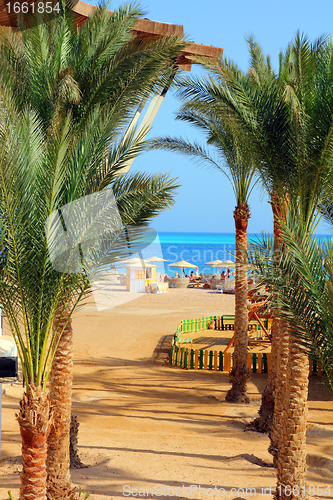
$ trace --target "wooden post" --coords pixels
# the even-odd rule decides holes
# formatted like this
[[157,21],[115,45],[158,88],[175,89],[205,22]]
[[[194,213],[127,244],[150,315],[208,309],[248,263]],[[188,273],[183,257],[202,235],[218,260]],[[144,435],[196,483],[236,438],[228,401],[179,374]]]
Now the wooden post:
[[263,364],[263,368],[262,373],[267,373],[268,371],[267,357],[267,353],[263,353],[263,360],[262,358]]
[[219,371],[223,371],[223,352],[221,351],[219,351]]
[[252,358],[251,353],[248,353],[248,367],[251,374],[252,369],[250,368],[252,368],[251,364],[252,366]]
[[199,362],[198,358],[199,352],[197,348],[195,351],[195,356],[194,369],[197,370],[198,368],[198,360]]
[[173,361],[174,347],[176,346],[172,345],[171,344],[170,355],[170,364],[172,367],[173,363]]
[[179,347],[177,346],[175,346],[175,357],[174,366],[177,366],[178,359]]
[[184,359],[183,367],[186,368],[187,368],[188,362],[188,348],[185,348]]
[[183,363],[184,349],[184,347],[181,347],[180,352],[179,367],[181,367]]
[[205,350],[204,353],[204,364],[203,369],[206,370],[208,369],[208,350]]
[[218,367],[218,355],[217,351],[214,351],[214,370],[217,371]]
[[262,353],[259,353],[258,356],[258,373],[260,373],[261,375],[262,371]]
[[213,352],[211,349],[209,352],[209,363],[208,368],[209,370],[213,370]]
[[231,353],[224,353],[224,363],[223,370],[229,372],[231,369]]
[[194,349],[191,348],[190,355],[190,369],[194,369],[195,368],[194,365]]
[[203,351],[202,348],[199,352],[199,369],[203,369]]

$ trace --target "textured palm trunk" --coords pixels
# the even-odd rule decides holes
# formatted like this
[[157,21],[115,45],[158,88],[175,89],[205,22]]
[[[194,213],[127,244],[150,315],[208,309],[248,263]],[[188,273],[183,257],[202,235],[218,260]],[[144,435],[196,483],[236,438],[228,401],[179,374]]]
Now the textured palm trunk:
[[290,339],[287,373],[285,388],[285,397],[283,401],[282,412],[283,425],[280,430],[280,450],[277,459],[277,488],[275,496],[276,500],[290,500],[299,499],[306,500],[308,497],[306,490],[306,442],[307,408],[309,365],[308,357],[298,349],[297,341],[292,335]]
[[[272,355],[271,360],[270,369],[268,374],[265,388],[262,397],[261,407],[258,412],[260,416],[246,426],[245,430],[266,433],[270,432],[271,430],[274,412],[275,390],[275,385],[277,373],[277,355]],[[278,353],[278,344],[279,338],[275,331],[277,327],[275,318],[272,326],[271,333],[272,337],[271,346],[271,353]]]
[[[276,367],[276,373],[274,390],[273,415],[271,427],[269,432],[270,444],[268,451],[273,455],[273,462],[276,468],[279,454],[279,448],[281,444],[281,433],[284,425],[283,414],[283,409],[285,401],[287,388],[287,370],[288,362],[290,337],[288,327],[285,323],[276,318],[274,320],[274,333],[275,339],[271,357]],[[275,259],[277,263],[280,257],[279,252],[281,247],[282,237],[282,233],[279,222],[280,219],[286,219],[287,213],[287,201],[279,199],[275,192],[272,197],[272,207],[274,219],[274,243]]]
[[275,354],[277,367],[276,372],[275,394],[274,401],[274,410],[271,428],[270,433],[269,431],[270,444],[268,451],[272,454],[274,465],[276,468],[279,454],[279,449],[281,445],[281,435],[285,424],[284,419],[283,410],[287,396],[288,387],[287,386],[287,373],[290,337],[287,325],[279,320],[275,320],[275,325],[274,334],[275,332],[277,342]]
[[[274,317],[272,330],[271,359],[271,364],[265,388],[262,397],[261,406],[258,412],[260,416],[246,427],[246,430],[252,430],[265,433],[270,433],[271,441],[270,450],[274,457],[276,453],[277,442],[274,436],[274,431],[272,431],[276,394],[276,381],[281,379],[286,368],[286,345],[284,337],[285,326]],[[287,200],[280,200],[277,194],[273,191],[271,203],[274,223],[274,239],[275,259],[279,258],[278,254],[281,244],[281,231],[279,221],[280,218],[285,218],[287,214]],[[276,421],[280,418],[277,414]],[[280,349],[280,342],[283,344]],[[277,390],[279,393],[280,387]]]
[[250,373],[248,367],[248,310],[247,305],[248,287],[247,272],[245,265],[247,262],[247,230],[248,220],[250,216],[248,205],[245,203],[241,203],[236,208],[234,212],[236,235],[236,266],[235,289],[235,326],[233,366],[230,375],[230,379],[232,386],[226,396],[226,401],[240,403],[249,403],[249,399],[247,395],[247,381],[250,377]]
[[69,451],[70,433],[73,367],[73,341],[71,320],[68,321],[65,313],[59,323],[59,316],[54,319],[54,328],[57,328],[57,337],[60,334],[67,321],[67,323],[60,340],[53,362],[50,377],[50,392],[49,396],[54,415],[54,422],[48,440],[47,469],[47,494],[49,500],[59,500],[76,498],[76,489],[71,487],[71,481],[69,469],[70,461]]
[[47,446],[47,440],[51,425],[52,419],[50,408],[50,403],[46,394],[41,391],[41,387],[34,387],[32,384],[24,395],[20,405],[20,412],[16,417],[19,424],[22,441],[22,468],[21,479],[20,500],[46,500],[46,468]]

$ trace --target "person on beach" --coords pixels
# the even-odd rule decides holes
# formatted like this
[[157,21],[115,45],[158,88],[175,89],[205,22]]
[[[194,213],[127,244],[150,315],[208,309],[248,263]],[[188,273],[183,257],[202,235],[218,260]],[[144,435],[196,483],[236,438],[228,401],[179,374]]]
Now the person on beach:
[[221,280],[225,280],[226,278],[225,273],[223,270],[221,273]]

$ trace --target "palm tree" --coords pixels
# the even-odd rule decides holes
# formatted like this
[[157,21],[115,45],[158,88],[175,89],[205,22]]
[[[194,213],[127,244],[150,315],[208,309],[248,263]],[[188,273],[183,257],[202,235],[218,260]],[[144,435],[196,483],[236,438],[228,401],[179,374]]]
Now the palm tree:
[[[164,175],[148,176],[143,174],[123,177],[118,176],[127,161],[143,149],[142,141],[132,133],[122,141],[123,132],[133,111],[144,98],[168,83],[171,72],[175,72],[173,58],[183,45],[177,38],[163,38],[153,42],[134,43],[131,30],[139,14],[137,9],[124,7],[112,15],[101,9],[80,29],[76,29],[69,13],[65,12],[51,23],[32,22],[32,28],[19,34],[4,33],[1,45],[1,86],[4,108],[19,120],[28,113],[39,123],[35,130],[45,147],[41,152],[49,162],[43,171],[48,172],[49,178],[37,176],[32,163],[29,168],[36,184],[40,183],[41,200],[45,199],[46,207],[36,227],[44,232],[44,221],[57,209],[81,197],[112,186],[124,226],[146,225],[154,216],[173,203],[175,181]],[[77,282],[66,274],[57,290],[56,300],[52,304],[51,312],[44,308],[48,329],[39,334],[52,340],[44,366],[39,363],[39,350],[30,353],[32,361],[25,357],[25,347],[22,339],[20,346],[23,366],[30,362],[30,372],[25,373],[29,393],[32,383],[37,383],[38,394],[44,394],[52,360],[51,397],[54,424],[48,456],[49,497],[58,498],[72,495],[68,469],[72,358],[71,315],[78,302],[86,293],[88,286],[87,278],[81,277]],[[40,274],[33,268],[29,273],[40,286],[39,278],[44,280],[39,289],[41,295],[53,296],[46,286],[45,271]],[[36,240],[42,240],[43,261],[49,271],[50,265],[44,236],[37,232]],[[39,300],[38,314],[34,319],[34,327],[40,330],[41,304]],[[33,365],[42,366],[36,381]],[[12,173],[20,187],[19,171]],[[4,240],[4,248],[10,248],[11,240]],[[53,181],[55,193],[42,192],[50,189]],[[29,324],[25,322],[28,340],[30,329]],[[18,199],[21,194],[22,188],[15,193]],[[63,447],[59,445],[59,434],[62,438]],[[66,391],[58,391],[59,387],[67,387]],[[21,230],[17,225],[15,235]]]
[[[286,223],[281,223],[283,243],[279,261],[273,258],[270,241],[266,239],[251,248],[252,262],[260,271],[266,285],[275,290],[274,299],[271,305],[280,319],[288,324],[291,335],[286,375],[288,383],[288,390],[285,395],[283,412],[284,426],[280,438],[283,447],[289,449],[293,448],[293,453],[278,453],[276,462],[278,483],[276,497],[283,499],[287,498],[284,485],[296,488],[302,498],[306,498],[306,491],[302,490],[306,485],[306,449],[305,444],[307,401],[308,360],[309,356],[319,362],[330,386],[333,391],[333,375],[332,368],[333,352],[332,307],[333,249],[332,243],[318,242],[305,226],[299,224],[300,215],[293,207]],[[298,474],[295,479],[295,469]]]
[[152,147],[166,149],[171,151],[180,152],[202,162],[206,162],[219,170],[227,177],[231,184],[236,198],[236,206],[234,211],[236,252],[235,303],[235,325],[233,365],[230,375],[232,386],[226,397],[227,402],[250,403],[247,394],[247,381],[250,375],[248,367],[248,320],[247,297],[248,290],[247,267],[247,229],[250,212],[248,204],[249,197],[254,184],[255,167],[241,141],[234,135],[232,130],[220,116],[219,111],[220,104],[216,90],[219,86],[220,82],[211,78],[183,79],[180,85],[179,95],[185,101],[177,117],[178,119],[189,122],[205,133],[208,146],[217,152],[218,156],[216,160],[202,147],[195,143],[191,144],[181,139],[163,138],[158,138],[151,142]]
[[[311,45],[307,39],[298,34],[284,55],[280,57],[279,84],[283,91],[284,98],[290,108],[290,137],[289,142],[292,146],[294,167],[291,173],[289,183],[286,187],[289,206],[297,206],[299,221],[311,235],[318,220],[316,213],[324,210],[328,199],[332,198],[332,142],[331,138],[332,124],[332,93],[329,89],[332,83],[331,59],[332,55],[332,44],[327,40],[321,40]],[[308,359],[296,348],[293,337],[289,338],[289,331],[284,327],[279,335],[280,341],[277,352],[278,366],[275,390],[275,407],[270,436],[271,440],[270,450],[273,454],[275,463],[279,463],[279,454],[283,457],[285,453],[279,452],[279,444],[285,428],[284,413],[288,407],[288,398],[297,384],[304,389],[303,398],[307,399],[304,377],[308,370]],[[304,408],[299,399],[299,407],[294,414],[297,421]],[[298,427],[305,429],[307,414],[303,413],[303,424]],[[288,373],[295,371],[297,366],[298,372],[288,378]],[[279,223],[286,219],[285,213]],[[302,438],[305,446],[305,433]],[[299,470],[303,469],[300,461]]]
[[[247,79],[230,63],[221,61],[213,70],[219,76],[222,83],[214,88],[214,100],[220,99],[217,110],[208,98],[203,104],[212,106],[212,112],[219,113],[219,117],[227,130],[232,130],[235,137],[242,142],[259,171],[263,182],[271,196],[279,238],[282,242],[283,225],[287,216],[286,206],[296,206],[299,222],[309,232],[313,231],[317,220],[316,213],[324,209],[332,198],[332,122],[333,97],[332,90],[332,44],[327,38],[311,45],[306,38],[298,35],[281,59],[280,74],[275,76],[268,59],[263,58],[261,51],[252,50],[252,66]],[[288,484],[300,488],[304,485],[305,477],[304,456],[305,444],[307,376],[308,370],[307,360],[302,352],[283,322],[281,330],[274,328],[274,336],[277,341],[276,358],[280,362],[276,373],[274,417],[271,435],[271,447],[277,465],[286,464],[289,460],[293,465],[289,470],[289,483],[284,482],[283,475],[278,475],[278,488]],[[191,96],[201,97],[201,87],[193,85]],[[278,490],[279,498],[287,498],[287,492]],[[291,425],[283,430],[286,414]],[[280,263],[279,253],[275,251],[275,260]],[[296,449],[301,450],[301,456],[297,456]],[[251,48],[256,49],[255,44],[250,42]],[[292,444],[296,439],[297,447]]]
[[[323,39],[312,46],[306,38],[297,35],[294,41],[280,59],[281,63],[279,76],[276,80],[281,90],[276,93],[278,98],[283,97],[281,108],[286,104],[290,123],[286,122],[286,134],[278,147],[273,148],[273,152],[279,150],[289,158],[289,183],[282,183],[282,189],[276,192],[297,215],[298,230],[312,233],[318,220],[317,213],[325,209],[332,197],[332,132],[333,128],[332,103],[332,45],[330,41]],[[301,349],[299,340],[289,336],[290,331],[283,328],[282,332],[274,333],[280,340],[277,352],[280,361],[276,376],[274,414],[271,435],[271,447],[278,470],[278,481],[277,498],[288,498],[283,486],[287,484],[300,489],[305,485],[305,440],[308,361]],[[282,245],[279,249],[279,255],[275,255],[276,267],[285,265],[281,255],[289,250],[288,241],[283,236],[285,222],[287,218],[286,210],[278,211],[275,204],[275,214]],[[258,92],[260,102],[265,102],[265,90],[259,77]],[[268,172],[271,165],[265,161],[266,154],[260,159]],[[267,127],[264,131],[275,145],[274,137]],[[272,289],[274,301],[278,299],[279,290]],[[253,101],[253,106],[256,111],[261,109],[257,101]],[[272,122],[276,116],[266,112]],[[285,316],[280,315],[280,319],[287,325]],[[249,121],[243,125],[249,132]],[[301,498],[307,498],[303,490]],[[273,162],[272,174],[276,169]],[[254,147],[254,156],[258,151]]]

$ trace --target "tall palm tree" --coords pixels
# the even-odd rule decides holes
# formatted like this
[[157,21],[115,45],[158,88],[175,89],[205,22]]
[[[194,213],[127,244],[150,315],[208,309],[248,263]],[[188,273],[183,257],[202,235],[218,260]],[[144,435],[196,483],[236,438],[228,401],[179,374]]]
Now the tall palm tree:
[[[293,166],[288,184],[284,188],[287,193],[288,205],[297,205],[299,221],[311,234],[318,220],[315,214],[326,209],[327,202],[332,196],[332,106],[333,102],[331,89],[332,81],[332,43],[328,40],[324,39],[312,44],[305,38],[297,34],[294,41],[280,58],[280,70],[277,81],[283,92],[283,97],[290,110],[290,156]],[[308,369],[308,361],[301,352],[298,357],[292,360],[292,355],[298,355],[293,337],[289,338],[288,330],[284,328],[279,332],[280,342],[276,350],[278,363],[275,388],[275,407],[270,436],[271,440],[270,450],[273,454],[276,464],[279,460],[279,445],[285,424],[283,415],[287,405],[288,397],[295,381],[306,390],[306,385],[296,373],[288,379],[288,371],[295,369],[296,363],[303,377]],[[285,213],[277,226],[287,218]],[[303,407],[300,403],[299,410]],[[294,417],[298,419],[296,412]]]
[[[271,196],[279,238],[282,238],[282,227],[287,215],[285,205],[296,206],[300,224],[310,232],[314,229],[316,222],[316,213],[324,208],[332,196],[332,129],[332,113],[333,107],[332,96],[332,45],[329,39],[323,39],[313,44],[298,34],[281,59],[280,74],[275,76],[268,59],[263,58],[261,51],[254,51],[251,69],[246,79],[229,61],[222,61],[212,69],[219,77],[222,84],[214,87],[214,98],[220,100],[217,110],[208,98],[203,104],[212,106],[212,112],[219,113],[220,120],[246,148],[257,167],[263,182]],[[284,324],[274,330],[274,336],[277,343],[275,354],[277,361],[281,360],[276,373],[274,417],[271,435],[271,449],[278,465],[291,460],[293,464],[289,483],[301,489],[305,479],[304,459],[306,415],[306,392],[308,367],[306,358]],[[298,458],[291,437],[293,433],[303,454]],[[201,87],[193,85],[191,96],[195,95],[200,99]],[[283,426],[286,414],[291,424],[285,432]],[[283,476],[278,476],[278,487],[283,488]],[[287,491],[282,491],[278,497],[287,498]],[[275,251],[275,259],[280,262],[279,254]],[[256,49],[255,44],[250,42],[251,48]]]
[[247,297],[248,290],[247,267],[247,229],[250,212],[248,202],[255,178],[255,166],[242,143],[225,122],[219,114],[219,99],[216,91],[219,86],[219,80],[210,78],[183,79],[180,85],[179,94],[184,102],[177,118],[192,124],[205,134],[208,147],[217,153],[217,159],[213,158],[207,150],[195,143],[191,144],[181,139],[163,138],[158,138],[151,142],[152,147],[165,149],[185,154],[196,160],[209,164],[223,173],[231,183],[236,199],[236,206],[234,211],[236,254],[235,300],[235,328],[233,366],[230,375],[232,386],[226,397],[227,402],[250,403],[247,394],[247,381],[250,375],[248,367],[248,320]]
[[[43,214],[44,221],[57,209],[81,197],[112,186],[124,226],[145,225],[164,208],[172,205],[175,182],[164,175],[149,176],[141,175],[118,177],[127,161],[143,149],[142,141],[131,134],[123,141],[124,130],[139,103],[153,92],[168,84],[171,72],[175,72],[173,61],[183,44],[178,38],[162,38],[154,42],[134,42],[131,30],[140,12],[134,7],[125,7],[110,16],[105,9],[101,9],[80,29],[76,29],[69,13],[65,10],[60,17],[49,23],[31,22],[31,28],[19,34],[4,33],[0,49],[0,82],[4,106],[17,117],[24,112],[36,117],[40,139],[45,145],[45,155],[51,156],[48,183],[36,175],[35,182],[42,182],[45,189],[55,182],[56,196],[51,191],[51,197]],[[53,361],[51,396],[54,425],[51,432],[48,458],[49,498],[59,498],[72,495],[68,469],[70,405],[71,401],[72,351],[71,316],[75,305],[84,295],[87,288],[87,278],[79,278],[77,301],[73,303],[71,287],[72,278],[64,277],[48,321],[47,334],[53,339],[47,360],[46,376],[39,375],[37,387],[43,382],[41,393],[45,391],[51,361]],[[25,373],[29,386],[35,381],[35,374]],[[45,265],[50,266],[46,250],[43,246]],[[38,351],[31,356],[37,356],[34,364],[39,364]],[[21,343],[23,361],[28,362],[24,357],[24,344]],[[34,319],[38,329],[40,317]],[[31,164],[31,176],[35,170]],[[35,239],[43,237],[39,233]],[[59,391],[59,387],[68,389]]]
[[270,240],[264,240],[251,248],[251,261],[259,269],[266,284],[277,292],[273,296],[272,307],[280,319],[288,324],[291,336],[286,376],[288,381],[288,390],[284,397],[283,417],[284,425],[280,438],[284,447],[293,448],[294,453],[279,453],[276,460],[277,472],[277,498],[288,498],[283,485],[289,485],[302,498],[306,498],[306,450],[305,443],[307,402],[308,356],[320,362],[323,372],[333,391],[333,374],[332,370],[333,350],[332,312],[333,288],[332,281],[333,247],[331,242],[322,243],[317,241],[307,227],[299,224],[300,214],[292,206],[287,222],[281,222],[281,235],[283,243],[279,261],[273,258]]
[[[318,220],[316,214],[325,207],[332,198],[332,132],[333,128],[332,73],[332,45],[330,40],[324,39],[312,44],[304,37],[297,35],[294,41],[281,58],[280,72],[273,87],[278,90],[274,94],[281,104],[278,108],[286,110],[288,120],[284,120],[286,133],[282,135],[281,141],[276,141],[277,136],[267,127],[263,130],[269,140],[267,151],[261,155],[261,172],[276,173],[275,153],[279,151],[288,159],[289,178],[288,183],[281,182],[281,189],[275,193],[288,203],[289,207],[296,207],[298,226],[311,234]],[[279,337],[277,353],[279,359],[284,360],[284,364],[280,363],[276,374],[274,414],[271,435],[271,447],[278,470],[278,498],[288,498],[283,485],[292,485],[301,489],[305,481],[305,437],[308,362],[305,355],[299,348],[299,342],[290,336],[284,327],[281,332],[274,331],[274,336]],[[260,79],[254,70],[255,77],[253,86],[258,95],[256,99],[249,100],[255,93],[233,92],[234,102],[226,95],[226,106],[235,111],[235,99],[240,100],[240,110],[236,110],[239,125],[256,141],[256,131],[248,117],[243,120],[245,95],[248,97],[247,107],[253,110],[253,115],[248,110],[248,116],[261,116],[262,103],[266,101],[266,89],[273,86],[265,84],[265,70]],[[283,225],[286,220],[286,211],[275,210],[282,246],[278,251],[283,253],[286,242],[283,238]],[[267,124],[276,120],[276,114],[271,112],[271,108],[267,107],[263,116]],[[287,484],[284,474],[288,460],[289,475]],[[255,146],[253,156],[260,160],[259,150]],[[275,256],[277,266],[281,264],[281,256]],[[267,162],[271,150],[273,162]],[[297,456],[296,449],[301,450],[301,456]],[[286,417],[291,425],[286,426]],[[257,57],[257,62],[263,60]],[[297,442],[297,448],[293,443]]]

